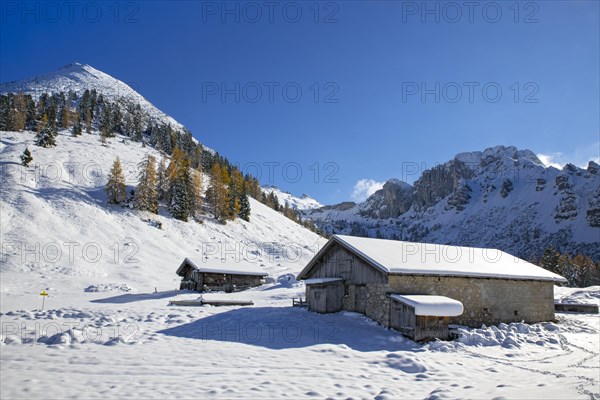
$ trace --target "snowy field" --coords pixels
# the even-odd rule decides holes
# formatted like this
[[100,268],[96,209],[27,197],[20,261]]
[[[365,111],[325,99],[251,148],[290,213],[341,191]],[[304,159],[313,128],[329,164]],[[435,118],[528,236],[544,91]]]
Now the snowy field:
[[[49,297],[47,312],[19,306],[3,297],[1,318],[4,332],[1,349],[1,398],[43,398],[197,398],[212,397],[235,398],[483,398],[599,398],[599,315],[557,314],[557,323],[503,325],[479,329],[459,328],[460,338],[455,341],[417,344],[354,313],[322,315],[291,307],[290,297],[302,293],[301,284],[284,282],[226,296],[254,300],[254,307],[175,307],[166,305],[170,299],[194,299],[198,294],[178,294],[174,291],[151,293],[86,292],[71,296],[59,307],[59,299]],[[596,287],[589,291],[597,297],[600,289]]]
[[[117,154],[125,164],[137,164],[150,149],[115,139],[105,148],[94,134],[73,138],[61,133],[56,149],[43,149],[30,145],[34,134],[1,132],[0,151],[3,172],[1,180],[2,260],[0,267],[0,398],[32,398],[370,398],[387,399],[410,398],[489,398],[600,399],[600,315],[557,313],[557,321],[532,325],[515,324],[469,329],[459,327],[456,341],[417,344],[353,312],[322,315],[291,307],[292,298],[304,295],[304,285],[292,279],[325,241],[254,200],[250,222],[236,221],[223,226],[208,218],[202,223],[181,223],[163,214],[155,217],[119,207],[107,207],[102,189],[106,172]],[[236,294],[206,294],[204,299],[223,298],[252,299],[252,307],[169,307],[169,300],[197,299],[198,293],[176,291],[180,279],[174,273],[184,257],[192,254],[213,262],[238,258],[253,262],[270,274],[266,285]],[[599,302],[600,287],[581,289],[555,288],[556,301]],[[39,167],[23,172],[16,163],[27,142]],[[65,167],[57,178],[49,168],[67,163],[78,165],[73,174]],[[78,175],[78,169],[90,161],[101,166]],[[49,292],[42,312],[40,291]],[[82,249],[102,249],[98,258]],[[272,243],[286,245],[283,252]]]

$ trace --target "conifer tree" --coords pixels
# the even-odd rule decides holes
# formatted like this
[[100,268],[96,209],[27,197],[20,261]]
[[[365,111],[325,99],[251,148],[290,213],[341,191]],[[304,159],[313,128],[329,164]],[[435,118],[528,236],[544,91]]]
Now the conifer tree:
[[37,125],[37,120],[36,118],[37,114],[36,110],[37,111],[35,102],[29,94],[27,97],[27,102],[26,125],[26,129],[31,130],[35,130],[35,129]]
[[10,130],[17,131],[21,131],[25,129],[26,122],[27,116],[27,103],[25,95],[22,93],[18,93],[11,98],[13,98],[13,102],[12,106],[13,110],[12,126]]
[[176,147],[171,155],[171,159],[168,166],[165,171],[165,176],[168,183],[168,189],[164,195],[164,199],[166,200],[167,204],[171,204],[171,197],[173,185],[178,174],[180,170],[183,160],[183,155],[179,149]]
[[192,185],[189,191],[193,194],[192,199],[192,208],[193,214],[198,214],[202,213],[202,207],[203,203],[202,198],[202,173],[198,170],[194,169],[192,172]]
[[111,116],[112,116],[110,104],[104,103],[103,111],[100,126],[101,133],[104,138],[110,138],[115,136],[113,130],[113,124]]
[[137,141],[142,141],[142,114],[141,107],[138,103],[134,109],[133,119],[132,124],[133,122],[133,128],[134,140]]
[[560,271],[559,274],[563,276],[568,282],[568,286],[576,286],[579,279],[579,271],[573,260],[569,254],[561,254],[559,258],[559,267]]
[[545,251],[540,261],[540,266],[545,269],[551,272],[555,273],[560,274],[559,261],[560,254],[552,247],[548,247]]
[[44,114],[41,119],[40,124],[38,128],[38,132],[35,138],[36,145],[43,147],[52,147],[56,146],[55,134],[54,131],[50,125],[48,115]]
[[192,179],[189,169],[186,165],[182,165],[175,177],[171,186],[171,197],[170,210],[173,217],[186,222],[192,213],[193,199],[194,194],[190,191]]
[[240,199],[242,194],[243,178],[240,171],[238,169],[234,169],[229,177],[229,183],[227,189],[227,218],[233,220],[239,216],[241,205]]
[[100,141],[103,146],[106,146],[107,142],[107,134],[105,129],[103,128],[101,128],[100,135]]
[[75,114],[74,121],[72,128],[72,136],[80,136],[82,133],[82,128],[80,119],[79,114]]
[[92,132],[92,112],[91,108],[86,108],[85,115],[85,120],[86,132],[89,134],[93,133]]
[[49,97],[47,93],[42,93],[39,98],[38,100],[37,109],[37,115],[39,115],[41,120],[41,117],[45,114],[47,114],[47,110],[49,106],[49,101],[50,103]]
[[240,202],[239,217],[245,221],[249,221],[250,219],[250,215],[251,209],[250,204],[246,190],[246,185],[244,184],[242,188],[242,192],[240,198]]
[[156,168],[156,161],[154,157],[149,154],[139,165],[140,169],[139,178],[139,182],[135,192],[134,203],[134,207],[140,210],[154,213],[158,213],[157,173]]
[[207,193],[207,201],[211,208],[214,216],[218,220],[225,221],[227,217],[228,206],[227,199],[227,190],[223,182],[223,176],[221,165],[215,162],[212,166],[210,172],[210,184]]
[[80,120],[84,122],[86,122],[86,116],[89,109],[90,103],[90,93],[89,89],[86,89],[83,95],[79,104],[79,112]]
[[157,175],[157,188],[158,200],[163,200],[167,198],[169,190],[169,179],[167,175],[167,171],[166,164],[164,156],[159,164]]
[[115,133],[122,134],[123,132],[123,115],[117,102],[111,108],[111,120],[110,118],[111,126],[111,131],[114,138]]
[[11,108],[10,104],[9,97],[5,95],[0,95],[0,130],[9,130],[10,124],[10,118]]
[[122,166],[118,157],[117,157],[114,162],[108,177],[108,181],[106,185],[105,190],[108,196],[108,204],[119,204],[127,199],[127,195],[125,181]]
[[169,178],[170,186],[168,199],[172,216],[183,221],[187,221],[193,211],[193,202],[194,198],[193,187],[193,181],[189,166],[190,164],[189,160],[179,148],[175,147],[172,156],[171,161],[167,170],[167,175]]
[[[175,218],[184,221],[188,221],[190,214],[190,194],[188,191],[188,186],[183,176],[179,176],[174,181],[172,185],[171,194],[171,202],[170,207],[171,215]],[[186,173],[182,175],[189,175]]]
[[31,161],[33,161],[33,158],[28,148],[26,148],[23,153],[20,157],[21,161],[21,164],[26,167],[30,164]]
[[59,96],[58,124],[61,128],[66,129],[70,126],[70,109],[69,105],[66,100],[64,92],[61,92]]

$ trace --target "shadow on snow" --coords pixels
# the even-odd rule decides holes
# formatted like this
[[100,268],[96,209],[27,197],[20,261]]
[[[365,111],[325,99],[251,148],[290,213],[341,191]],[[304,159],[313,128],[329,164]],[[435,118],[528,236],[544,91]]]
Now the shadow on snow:
[[352,313],[316,314],[299,308],[285,307],[253,307],[235,309],[216,314],[185,324],[159,331],[160,333],[170,336],[207,341],[214,341],[240,343],[274,349],[299,348],[323,344],[344,345],[351,349],[364,352],[385,350],[390,351],[406,350],[411,351],[420,351],[421,346],[404,338],[398,333],[379,326],[359,314]]
[[124,294],[116,296],[101,299],[91,300],[92,303],[100,303],[117,304],[137,302],[137,301],[152,300],[162,299],[176,296],[180,294],[185,293],[179,290],[172,290],[170,291],[165,291],[154,293],[150,293]]

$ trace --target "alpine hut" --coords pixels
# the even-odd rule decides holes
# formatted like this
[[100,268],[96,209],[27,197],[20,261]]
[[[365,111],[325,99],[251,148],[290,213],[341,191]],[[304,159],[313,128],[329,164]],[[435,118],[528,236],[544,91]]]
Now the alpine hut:
[[[563,277],[499,250],[419,243],[338,235],[334,235],[321,249],[298,275],[298,279],[305,280],[308,309],[319,313],[334,312],[344,310],[362,313],[384,326],[414,328],[420,317],[433,317],[442,318],[448,323],[478,327],[482,325],[524,321],[529,323],[554,320],[553,284],[567,282]],[[433,307],[432,302],[440,306]]]
[[180,286],[180,290],[192,290],[200,292],[211,291],[219,291],[232,292],[258,286],[264,283],[264,279],[268,274],[256,266],[250,263],[243,263],[231,261],[227,262],[217,262],[199,261],[186,257],[180,265],[176,272],[182,279]]

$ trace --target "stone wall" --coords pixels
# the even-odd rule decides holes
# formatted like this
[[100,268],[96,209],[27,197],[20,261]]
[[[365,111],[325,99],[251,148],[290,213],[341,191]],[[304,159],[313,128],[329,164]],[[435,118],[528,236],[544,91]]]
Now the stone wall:
[[367,301],[366,316],[388,327],[390,305],[387,293],[443,295],[462,302],[464,309],[462,316],[450,318],[450,323],[478,327],[484,324],[488,325],[524,321],[530,323],[554,320],[553,282],[457,277],[448,277],[405,275],[390,275],[388,284],[367,284]]

